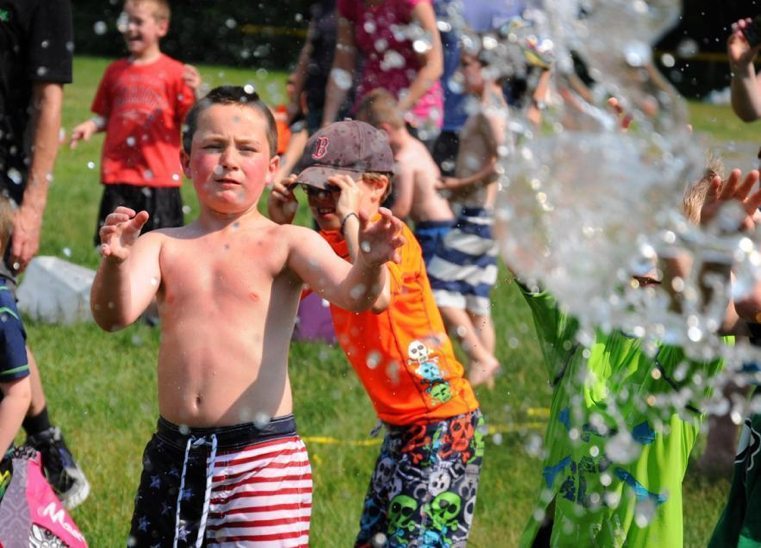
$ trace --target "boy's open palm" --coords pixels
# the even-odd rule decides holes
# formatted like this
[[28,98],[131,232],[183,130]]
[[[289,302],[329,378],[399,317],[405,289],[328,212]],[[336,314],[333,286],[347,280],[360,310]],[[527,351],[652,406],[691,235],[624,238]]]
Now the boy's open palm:
[[718,175],[714,177],[708,190],[704,204],[701,210],[701,224],[705,225],[712,222],[718,215],[722,207],[729,203],[734,202],[741,207],[744,214],[743,218],[737,218],[737,230],[742,231],[752,230],[755,226],[756,213],[761,204],[761,191],[758,187],[759,179],[759,170],[750,170],[743,180],[742,173],[739,169],[734,169],[724,182]]
[[360,250],[361,256],[370,265],[381,265],[389,261],[399,263],[402,259],[398,248],[404,244],[405,240],[401,233],[402,221],[392,215],[390,210],[383,207],[379,209],[380,218],[375,221],[369,221],[365,215],[360,212]]
[[149,214],[145,211],[136,212],[129,208],[120,206],[105,218],[105,222],[99,233],[101,240],[101,255],[105,258],[110,258],[118,262],[124,261],[129,255],[131,248],[139,236],[142,228],[149,218]]

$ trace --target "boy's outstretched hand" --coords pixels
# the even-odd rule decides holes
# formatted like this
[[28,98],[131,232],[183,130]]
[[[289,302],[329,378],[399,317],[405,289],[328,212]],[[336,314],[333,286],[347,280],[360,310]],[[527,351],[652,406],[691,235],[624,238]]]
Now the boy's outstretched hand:
[[104,224],[100,229],[101,248],[100,250],[102,257],[120,263],[128,257],[131,249],[138,237],[142,228],[149,218],[149,214],[145,211],[136,212],[132,209],[120,206],[105,218]]
[[[743,181],[741,170],[735,168],[723,182],[718,175],[711,180],[701,212],[700,222],[702,226],[713,221],[718,215],[720,210],[725,204],[733,202],[741,206],[744,214],[737,217],[737,231],[745,231],[752,230],[757,223],[758,209],[761,205],[761,190],[758,186],[760,177],[758,169],[748,172]],[[726,230],[730,230],[735,227],[721,227]]]
[[381,217],[374,221],[369,221],[366,215],[360,211],[360,230],[359,234],[360,246],[360,256],[367,264],[378,266],[390,261],[397,263],[401,262],[401,255],[398,248],[404,244],[405,240],[401,233],[402,221],[394,216],[389,209],[381,207],[378,211]]

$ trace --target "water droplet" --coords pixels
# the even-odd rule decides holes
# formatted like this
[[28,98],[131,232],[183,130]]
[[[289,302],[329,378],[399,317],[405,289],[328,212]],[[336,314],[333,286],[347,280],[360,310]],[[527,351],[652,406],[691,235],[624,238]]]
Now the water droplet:
[[271,417],[267,414],[263,412],[257,412],[254,417],[254,423],[256,427],[261,429],[267,426],[271,422]]

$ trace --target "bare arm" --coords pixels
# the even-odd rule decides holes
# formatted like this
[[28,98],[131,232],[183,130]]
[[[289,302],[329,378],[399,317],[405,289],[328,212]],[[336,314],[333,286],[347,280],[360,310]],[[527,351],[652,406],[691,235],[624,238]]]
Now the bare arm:
[[404,220],[410,213],[413,201],[415,178],[415,172],[406,165],[406,162],[401,162],[397,164],[397,172],[394,176],[394,181],[395,199],[391,209],[394,215]]
[[280,166],[276,178],[277,181],[283,180],[289,176],[300,159],[309,136],[306,128],[291,134],[286,150],[281,157]]
[[91,289],[91,309],[96,323],[104,330],[111,331],[120,329],[134,322],[146,308],[156,294],[161,282],[161,278],[158,259],[161,245],[159,234],[150,233],[139,239],[140,230],[149,217],[146,211],[136,213],[127,207],[120,207],[106,217],[105,223],[100,232],[102,260]]
[[56,83],[41,82],[33,84],[32,105],[33,112],[32,117],[33,131],[32,155],[28,179],[24,193],[23,201],[15,216],[11,247],[11,261],[18,264],[18,270],[23,270],[39,250],[40,236],[47,195],[58,150],[61,121],[61,111],[63,99],[63,85]]
[[[481,168],[467,176],[461,177],[446,177],[441,179],[438,189],[458,190],[476,184],[488,184],[496,182],[497,167],[500,147],[504,144],[505,140],[507,119],[506,114],[506,107],[484,104],[480,116],[478,130],[483,136],[486,147]],[[496,94],[502,91],[496,88],[487,93]],[[502,104],[501,95],[497,104]]]
[[289,259],[289,265],[293,271],[319,295],[338,306],[350,311],[359,312],[370,309],[379,297],[386,282],[386,270],[385,263],[390,260],[399,260],[397,248],[405,242],[399,233],[401,221],[394,218],[388,210],[381,208],[380,219],[374,222],[361,221],[359,254],[351,265],[336,255],[325,240],[313,231],[302,227],[290,227],[291,252]]
[[399,100],[399,108],[404,112],[410,110],[417,102],[439,79],[443,72],[443,50],[433,8],[430,3],[419,3],[413,9],[412,16],[414,21],[421,26],[430,42],[430,47],[423,53],[419,55],[421,60],[420,67],[415,78],[410,85],[407,95]]
[[751,122],[761,117],[761,81],[756,73],[753,61],[761,46],[750,47],[743,33],[743,29],[750,23],[750,19],[744,19],[733,23],[732,30],[727,42],[727,53],[729,58],[731,74],[731,104],[734,112],[742,121]]
[[330,75],[326,87],[322,125],[323,127],[335,121],[341,106],[346,98],[350,86],[345,85],[351,80],[355,68],[356,52],[354,33],[354,23],[343,17],[338,17],[336,49]]
[[313,51],[312,39],[315,32],[315,22],[313,19],[308,27],[306,40],[300,51],[297,63],[289,78],[293,85],[293,95],[287,108],[288,116],[289,125],[301,111],[300,98],[304,89],[308,67],[309,59],[311,58]]
[[3,397],[0,400],[0,459],[10,447],[21,426],[30,404],[31,400],[31,383],[29,376],[9,382],[0,383],[0,391]]

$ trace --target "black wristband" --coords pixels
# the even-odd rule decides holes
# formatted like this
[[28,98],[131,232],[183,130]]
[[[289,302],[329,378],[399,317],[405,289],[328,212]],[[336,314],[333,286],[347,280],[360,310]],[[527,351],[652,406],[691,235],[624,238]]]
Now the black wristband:
[[353,216],[359,221],[359,216],[354,212],[350,212],[345,215],[341,221],[339,230],[342,236],[343,234],[344,236],[344,231],[345,225],[348,219]]

